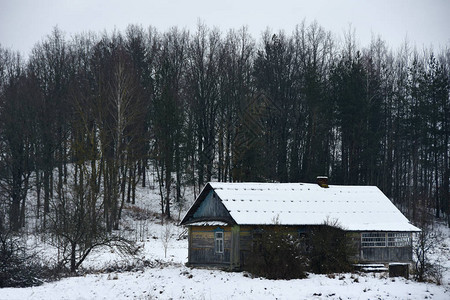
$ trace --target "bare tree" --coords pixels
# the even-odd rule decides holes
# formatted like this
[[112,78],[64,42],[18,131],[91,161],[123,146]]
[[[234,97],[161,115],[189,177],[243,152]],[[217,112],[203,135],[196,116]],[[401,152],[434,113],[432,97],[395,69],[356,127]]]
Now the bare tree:
[[169,222],[171,221],[169,220],[167,220],[163,226],[161,230],[161,240],[164,250],[165,258],[167,258],[167,251],[169,246],[172,239],[173,231],[173,224]]
[[421,232],[417,233],[413,241],[414,264],[415,278],[420,281],[432,280],[441,285],[442,277],[442,267],[440,264],[440,258],[434,259],[432,258],[437,246],[442,240],[442,236],[435,224],[432,215],[427,213],[427,209],[422,209],[418,212],[420,216],[418,226],[421,228]]
[[[37,187],[43,187],[44,193],[43,209],[44,213],[43,224],[45,228],[45,219],[46,215],[49,211],[49,200],[53,197],[54,187],[57,189],[62,189],[63,183],[67,181],[65,174],[67,173],[67,149],[69,145],[67,141],[70,129],[68,126],[70,119],[70,112],[67,93],[70,82],[73,78],[71,54],[67,43],[61,30],[55,27],[52,32],[43,42],[36,45],[29,60],[28,69],[31,74],[35,77],[39,85],[39,89],[42,96],[42,101],[36,110],[38,114],[38,118],[37,123],[38,127],[37,136],[39,138],[38,157],[36,171],[42,172],[42,177],[37,177],[38,180],[42,180],[42,185],[40,181]],[[58,170],[56,180],[54,177],[54,167]],[[57,181],[57,185],[53,185],[53,180]],[[60,191],[56,191],[58,195],[62,193]]]
[[221,40],[220,33],[216,30],[209,30],[204,24],[199,24],[198,28],[191,41],[189,47],[187,73],[187,84],[189,111],[192,116],[194,124],[194,130],[193,137],[197,143],[196,148],[197,162],[196,166],[199,189],[203,186],[204,181],[210,181],[213,174],[213,164],[215,156],[216,146],[215,140],[217,127],[216,121],[219,102],[219,98],[218,81],[219,77],[218,72]]
[[157,59],[159,63],[155,73],[155,96],[153,104],[153,131],[155,135],[156,143],[154,151],[154,156],[160,182],[161,204],[161,213],[171,219],[171,192],[174,180],[172,176],[172,172],[176,172],[176,198],[177,202],[181,201],[181,177],[182,157],[181,148],[184,140],[183,125],[185,116],[182,89],[183,91],[183,73],[185,70],[185,62],[188,34],[184,31],[179,31],[175,28],[163,36],[161,42],[161,49]]
[[125,186],[127,181],[128,167],[134,167],[136,150],[135,146],[139,144],[142,132],[138,130],[139,124],[143,123],[143,112],[140,106],[139,88],[137,76],[130,58],[124,48],[122,39],[120,35],[113,35],[111,39],[104,37],[95,47],[94,62],[97,97],[92,105],[95,112],[95,123],[98,127],[99,147],[102,178],[104,190],[104,201],[107,226],[109,230],[118,230],[120,216],[124,203],[124,196],[120,202],[120,194],[124,195],[126,191]]
[[14,231],[18,231],[25,223],[25,202],[28,191],[30,187],[30,177],[34,167],[35,158],[36,134],[36,112],[38,99],[40,94],[34,79],[26,74],[26,70],[19,56],[8,52],[4,52],[4,67],[6,70],[5,84],[0,91],[0,191],[6,193],[9,204],[9,218],[10,228]]
[[78,169],[78,181],[63,189],[63,195],[58,196],[62,201],[52,201],[53,214],[49,214],[50,223],[49,230],[53,237],[52,242],[58,249],[58,263],[60,267],[69,266],[70,272],[75,273],[88,256],[95,248],[102,247],[114,247],[127,254],[135,254],[137,249],[132,242],[114,233],[109,233],[107,229],[101,202],[97,200],[100,196],[100,192],[92,188],[92,182],[97,181],[95,178],[91,178],[95,173],[90,173],[90,167],[88,163],[79,163],[74,167]]

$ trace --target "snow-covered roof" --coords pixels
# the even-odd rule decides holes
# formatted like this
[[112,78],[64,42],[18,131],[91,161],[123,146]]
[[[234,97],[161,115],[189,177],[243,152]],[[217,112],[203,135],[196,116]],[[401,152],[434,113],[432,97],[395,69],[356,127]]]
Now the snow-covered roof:
[[236,223],[240,225],[267,225],[271,224],[290,225],[318,225],[323,224],[325,220],[336,221],[346,230],[353,231],[421,231],[416,227],[410,224],[408,220],[382,192],[375,186],[343,186],[331,185],[327,188],[323,188],[316,184],[300,183],[228,183],[210,182],[209,184],[217,195]]
[[197,222],[193,222],[188,225],[199,226],[224,226],[229,225],[225,222],[219,221],[201,221]]

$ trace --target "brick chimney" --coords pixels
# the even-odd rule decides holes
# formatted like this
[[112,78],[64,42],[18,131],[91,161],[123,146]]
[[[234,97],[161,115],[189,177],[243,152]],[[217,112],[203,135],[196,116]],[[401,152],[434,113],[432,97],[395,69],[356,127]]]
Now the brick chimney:
[[324,188],[328,188],[328,177],[326,176],[317,176],[317,183],[320,187]]

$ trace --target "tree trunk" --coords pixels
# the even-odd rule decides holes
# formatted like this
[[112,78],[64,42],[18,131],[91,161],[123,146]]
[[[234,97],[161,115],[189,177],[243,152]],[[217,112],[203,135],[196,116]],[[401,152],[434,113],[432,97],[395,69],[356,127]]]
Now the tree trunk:
[[171,217],[170,206],[170,199],[171,181],[172,181],[171,174],[171,168],[168,166],[167,165],[165,176],[166,174],[165,181],[166,194],[165,197],[165,214],[168,219],[172,218]]
[[40,171],[36,168],[35,172],[36,176],[36,192],[37,196],[36,210],[36,218],[38,219],[40,218],[41,200],[41,188],[40,175]]
[[440,218],[440,206],[439,187],[439,175],[438,170],[439,172],[438,165],[438,154],[436,150],[435,152],[434,158],[435,164],[435,206],[436,204],[435,210],[436,208],[435,216],[436,218]]
[[[134,166],[129,166],[128,177],[127,197],[127,198],[126,202],[129,203],[131,202],[131,195],[132,185],[133,187],[132,181],[134,174]],[[124,183],[126,180],[126,178],[123,178]]]
[[145,188],[146,186],[146,173],[147,159],[145,158],[146,159],[142,159],[141,171],[142,177],[142,187]]
[[70,244],[71,248],[70,263],[70,271],[71,273],[75,273],[76,271],[76,248],[77,244],[75,242],[71,242]]

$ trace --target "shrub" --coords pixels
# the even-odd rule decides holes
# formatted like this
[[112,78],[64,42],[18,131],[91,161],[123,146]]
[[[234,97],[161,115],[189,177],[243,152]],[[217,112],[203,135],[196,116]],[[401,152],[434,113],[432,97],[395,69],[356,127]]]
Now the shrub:
[[353,269],[351,258],[355,255],[356,249],[351,240],[341,228],[336,223],[332,224],[325,222],[323,226],[318,226],[312,230],[310,240],[311,246],[311,250],[308,255],[310,264],[308,269],[312,272],[320,274],[347,272]]
[[312,227],[300,236],[296,233],[292,233],[293,229],[286,226],[269,226],[264,230],[253,235],[253,247],[252,252],[246,263],[246,270],[254,275],[264,277],[270,279],[285,279],[302,278],[306,277],[306,272],[311,272],[320,274],[324,274],[346,272],[353,270],[353,264],[352,257],[355,257],[356,251],[355,245],[351,239],[339,225],[337,222],[330,222],[328,219],[323,225]]
[[2,231],[0,234],[0,288],[7,287],[27,287],[41,284],[42,282],[39,278],[41,274],[42,268],[35,256],[36,255],[28,255],[27,250],[22,240],[9,232]]
[[253,249],[246,265],[246,269],[255,276],[259,276],[271,279],[284,279],[305,278],[307,261],[305,257],[301,254],[300,240],[287,232],[285,227],[275,226],[263,232],[258,236],[254,237],[253,244]]
[[[433,218],[425,214],[424,213],[418,225],[421,227],[421,232],[418,233],[413,240],[414,266],[414,276],[416,280],[421,282],[430,281],[438,284],[442,284],[443,268],[440,262],[441,257],[438,255],[432,255],[435,250],[437,245],[440,244],[443,238],[441,232],[434,225]],[[434,260],[432,256],[436,256]]]

